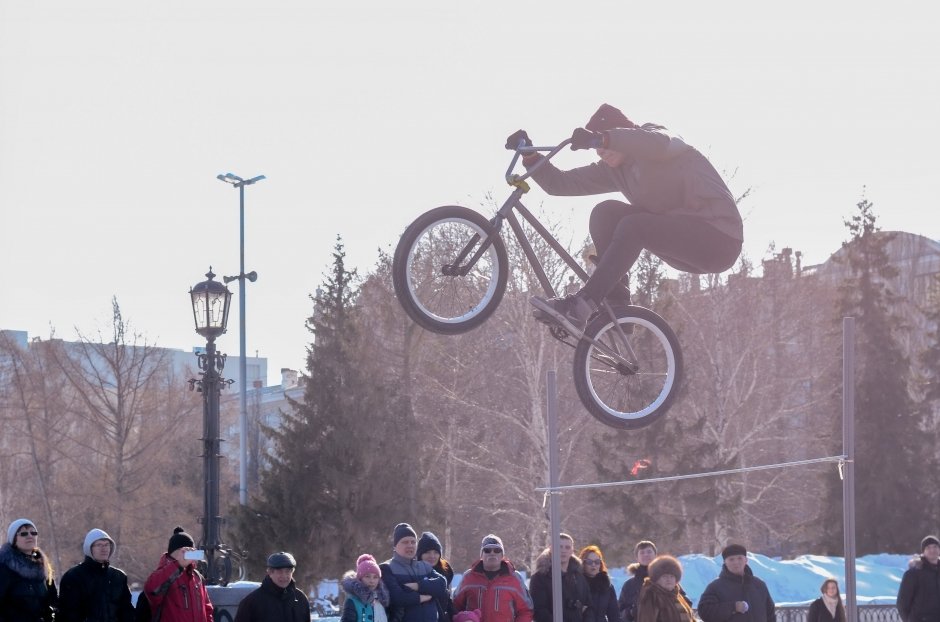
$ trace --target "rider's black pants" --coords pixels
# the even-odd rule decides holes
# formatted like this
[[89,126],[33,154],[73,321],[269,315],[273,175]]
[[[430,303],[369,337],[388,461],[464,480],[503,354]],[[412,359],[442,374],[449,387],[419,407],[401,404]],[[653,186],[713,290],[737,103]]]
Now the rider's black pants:
[[705,221],[686,215],[675,215],[647,212],[621,201],[607,200],[594,207],[590,219],[589,228],[599,259],[598,266],[581,292],[596,303],[603,300],[618,281],[633,266],[644,248],[661,258],[665,263],[681,271],[699,274],[723,272],[732,266],[740,253],[742,242],[716,229]]

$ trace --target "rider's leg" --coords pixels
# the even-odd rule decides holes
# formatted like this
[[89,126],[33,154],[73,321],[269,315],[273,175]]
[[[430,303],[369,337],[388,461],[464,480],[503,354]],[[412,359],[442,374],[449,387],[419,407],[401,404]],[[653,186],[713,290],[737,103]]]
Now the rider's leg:
[[636,211],[623,216],[617,223],[605,252],[600,257],[600,261],[597,268],[579,294],[591,300],[602,300],[616,283],[634,265],[644,247],[656,255],[668,258],[667,262],[674,266],[696,273],[720,272],[732,266],[740,252],[741,242],[719,231],[704,221],[693,217],[650,213]]
[[[596,205],[592,211],[589,223],[589,230],[596,252],[595,265],[599,264],[600,259],[612,242],[618,223],[626,216],[633,213],[639,213],[641,210],[625,202],[614,200],[606,200]],[[627,305],[631,304],[628,276],[625,272],[621,280],[622,287],[613,287],[606,296],[608,302],[618,305]]]

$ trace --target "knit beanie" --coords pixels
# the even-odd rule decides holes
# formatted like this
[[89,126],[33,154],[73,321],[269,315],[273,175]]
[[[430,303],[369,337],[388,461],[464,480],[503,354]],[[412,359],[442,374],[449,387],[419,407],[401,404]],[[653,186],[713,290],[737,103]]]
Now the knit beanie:
[[380,577],[382,575],[380,567],[373,556],[368,554],[363,554],[358,557],[356,563],[356,578],[361,580],[362,577],[368,574],[374,574]]
[[410,524],[406,523],[400,523],[395,526],[393,533],[393,546],[398,544],[397,543],[402,539],[406,537],[412,537],[417,538],[417,534]]
[[602,104],[593,115],[585,127],[588,130],[597,132],[619,128],[634,128],[637,126],[618,109],[608,104]]
[[194,548],[195,544],[194,540],[181,526],[177,526],[174,530],[173,534],[169,540],[167,549],[167,553],[171,553],[182,547],[189,547]]
[[422,554],[428,551],[433,550],[437,551],[439,555],[443,556],[443,551],[442,546],[438,538],[431,532],[427,531],[422,533],[417,545],[416,556],[417,559],[421,559]]
[[746,556],[747,554],[746,548],[740,544],[728,544],[722,551],[722,560],[726,559],[731,556],[740,555]]
[[107,540],[110,544],[110,552],[109,557],[113,555],[116,549],[116,543],[104,530],[98,529],[91,529],[86,535],[83,544],[83,551],[85,556],[92,557],[91,548],[94,543],[99,540]]
[[475,609],[473,610],[468,610],[459,612],[453,617],[453,622],[480,622],[482,618],[481,609]]
[[928,545],[933,544],[940,545],[940,539],[933,535],[928,535],[922,539],[920,549],[922,553]]
[[488,547],[499,547],[505,554],[505,549],[502,541],[499,537],[493,534],[489,534],[484,537],[481,543],[481,555],[482,553],[482,549]]
[[669,573],[675,577],[677,582],[681,581],[682,572],[682,568],[679,560],[674,557],[667,555],[662,555],[654,559],[648,566],[648,576],[653,583],[657,582],[659,578]]
[[36,527],[32,520],[26,519],[16,519],[9,525],[8,530],[8,544],[14,544],[17,533],[22,526],[26,525]]

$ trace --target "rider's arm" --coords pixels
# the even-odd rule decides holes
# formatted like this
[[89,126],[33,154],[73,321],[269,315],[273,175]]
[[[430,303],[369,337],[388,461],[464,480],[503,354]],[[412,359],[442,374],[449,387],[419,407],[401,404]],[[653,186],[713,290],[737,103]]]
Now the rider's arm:
[[607,130],[608,140],[608,149],[619,152],[629,157],[644,160],[666,160],[681,154],[691,149],[680,137],[673,135],[664,128],[647,126],[629,129],[624,128]]
[[[550,162],[545,162],[541,167],[532,173],[532,179],[548,194],[558,196],[577,196],[599,194],[619,191],[615,181],[613,170],[605,164],[597,163],[565,171],[560,170]],[[524,163],[525,166],[530,167],[536,162]]]

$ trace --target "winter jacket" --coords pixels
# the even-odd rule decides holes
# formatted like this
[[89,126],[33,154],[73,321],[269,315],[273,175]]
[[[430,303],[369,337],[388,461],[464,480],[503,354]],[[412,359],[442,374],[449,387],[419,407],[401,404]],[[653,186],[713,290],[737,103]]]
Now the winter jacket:
[[56,617],[56,622],[134,622],[134,611],[125,573],[119,569],[110,566],[108,562],[97,562],[93,558],[86,556],[83,562],[67,571],[61,579],[59,612]]
[[209,599],[203,579],[193,565],[187,565],[184,569],[170,555],[165,553],[161,557],[158,567],[148,578],[144,587],[144,592],[149,602],[152,620],[162,622],[213,622],[213,607]]
[[454,599],[454,612],[481,610],[481,622],[533,622],[533,603],[523,580],[508,560],[503,559],[500,568],[492,579],[488,579],[481,560],[475,563],[473,567],[464,573]]
[[[582,572],[581,562],[575,555],[569,559],[566,571],[561,574],[563,618],[563,622],[585,622],[592,619],[591,604],[591,596],[587,581]],[[536,559],[536,570],[530,578],[530,591],[533,602],[534,616],[535,622],[553,622],[551,562],[551,553],[547,549]]]
[[247,595],[238,605],[235,622],[310,622],[310,606],[307,598],[301,590],[297,589],[293,580],[283,589],[277,586],[267,575],[263,580],[261,586]]
[[940,564],[935,565],[931,564],[922,556],[917,556],[909,562],[909,566],[903,575],[897,597],[897,608],[903,622],[920,622],[924,621],[937,622],[940,618]]
[[0,622],[52,622],[58,602],[57,590],[51,568],[41,550],[35,549],[32,555],[23,554],[11,544],[5,543],[0,548]]
[[387,622],[387,608],[390,603],[390,596],[384,582],[380,581],[375,591],[369,590],[356,576],[355,571],[348,571],[340,582],[347,596],[342,613],[341,622]]
[[[446,579],[434,570],[427,562],[406,559],[395,553],[392,558],[380,564],[382,579],[390,595],[390,606],[388,612],[389,622],[439,622],[440,600],[448,597]],[[421,604],[420,599],[421,594],[432,596],[430,601]],[[406,583],[415,583],[419,586],[417,592],[405,586]]]
[[594,577],[585,577],[588,583],[591,597],[591,608],[584,616],[585,622],[619,622],[619,611],[617,597],[607,572],[601,571]]
[[636,618],[636,606],[640,590],[643,584],[643,580],[648,576],[648,566],[637,563],[633,563],[628,566],[627,570],[633,576],[622,585],[618,601],[621,622],[635,622]]
[[695,622],[695,618],[688,600],[677,584],[672,590],[667,590],[657,584],[652,583],[648,577],[644,582],[639,595],[637,605],[637,622]]
[[844,607],[840,605],[836,610],[836,616],[833,616],[825,605],[822,596],[811,603],[807,616],[806,622],[846,622]]
[[[646,124],[638,128],[609,130],[609,149],[625,155],[624,163],[616,168],[600,162],[562,172],[548,161],[532,173],[532,179],[549,195],[576,196],[620,192],[634,205],[648,212],[688,216],[703,220],[721,232],[737,240],[743,240],[743,224],[733,196],[719,174],[705,156],[665,128],[652,124]],[[526,167],[534,166],[535,160]]]
[[[775,605],[764,582],[755,576],[749,567],[745,566],[743,576],[734,575],[723,564],[720,576],[707,586],[699,600],[698,607],[699,616],[705,622],[775,622]],[[736,613],[735,608],[735,601],[744,601],[748,603],[748,611],[744,613]]]

